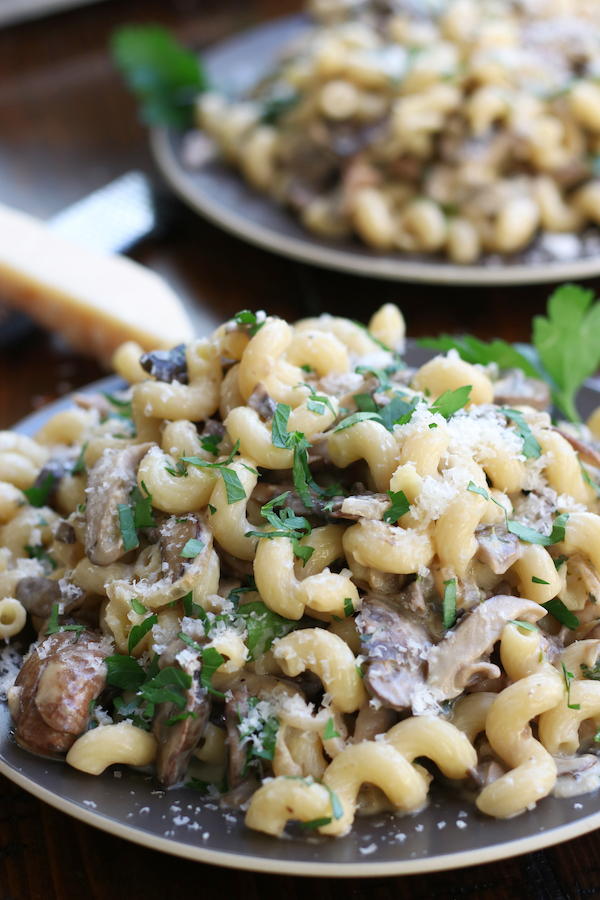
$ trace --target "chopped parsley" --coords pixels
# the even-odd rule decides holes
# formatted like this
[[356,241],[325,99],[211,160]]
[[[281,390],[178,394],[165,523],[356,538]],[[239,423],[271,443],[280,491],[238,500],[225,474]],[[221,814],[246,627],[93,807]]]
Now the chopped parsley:
[[489,500],[489,495],[485,488],[476,485],[472,480],[467,487],[467,491],[477,494],[481,495],[484,499]]
[[581,708],[580,704],[571,704],[571,683],[574,677],[572,673],[567,671],[565,664],[561,661],[562,669],[567,691],[567,705],[569,709],[579,710]]
[[323,740],[328,740],[340,737],[340,735],[335,728],[333,719],[332,717],[328,719],[323,735]]
[[192,538],[187,541],[179,556],[183,558],[194,558],[200,554],[206,544],[200,540]]
[[438,398],[430,408],[432,414],[438,413],[447,419],[465,406],[469,399],[470,393],[472,389],[472,385],[464,385],[453,391],[448,390]]
[[501,411],[507,419],[513,421],[517,428],[519,434],[523,441],[523,455],[527,458],[540,458],[542,450],[541,446],[533,434],[530,427],[525,420],[523,413],[509,408],[502,408]]
[[157,614],[152,614],[141,623],[141,624],[133,626],[129,634],[128,645],[129,654],[131,654],[133,650],[158,621],[158,617]]
[[45,506],[47,503],[55,482],[57,480],[55,473],[49,472],[40,487],[33,486],[22,491],[27,498],[31,506],[38,508]]
[[456,620],[456,579],[451,579],[443,582],[445,587],[443,602],[443,623],[444,629],[448,629],[452,627]]
[[388,490],[386,492],[392,502],[391,506],[383,513],[383,521],[390,524],[394,524],[404,515],[410,510],[410,504],[403,491],[395,492]]
[[579,620],[565,605],[561,600],[556,597],[545,603],[541,604],[558,622],[565,626],[570,630],[575,630],[580,624]]
[[70,624],[66,625],[59,625],[58,621],[59,613],[59,605],[58,603],[53,606],[46,630],[45,634],[50,635],[62,632],[75,632],[76,634],[74,643],[76,643],[81,633],[87,629],[85,625]]

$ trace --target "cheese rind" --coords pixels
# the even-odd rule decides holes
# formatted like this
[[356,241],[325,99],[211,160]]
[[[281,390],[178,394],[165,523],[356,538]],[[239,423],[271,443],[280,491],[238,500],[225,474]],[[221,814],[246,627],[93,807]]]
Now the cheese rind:
[[125,257],[105,255],[68,241],[54,233],[39,220],[0,204],[0,295],[7,305],[20,309],[43,326],[61,333],[74,347],[108,361],[116,348],[126,340],[136,340],[145,350],[170,348],[194,338],[194,328],[178,297],[160,276]]

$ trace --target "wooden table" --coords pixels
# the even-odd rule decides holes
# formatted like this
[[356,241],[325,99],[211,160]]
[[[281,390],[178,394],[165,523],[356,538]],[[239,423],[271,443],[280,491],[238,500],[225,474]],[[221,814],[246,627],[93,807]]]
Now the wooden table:
[[[298,0],[108,0],[100,4],[0,31],[0,200],[45,218],[135,166],[154,173],[144,130],[136,123],[134,105],[121,86],[106,49],[109,34],[117,24],[153,20],[168,25],[193,46],[201,47],[251,23],[297,10]],[[597,833],[525,857],[447,873],[374,880],[330,881],[235,872],[176,859],[122,841],[63,815],[0,778],[0,900],[146,900],[153,897],[173,898],[201,892],[206,896],[242,896],[251,900],[317,897],[321,900],[410,898],[446,900],[593,900],[600,897],[600,842]],[[374,281],[311,268],[273,256],[226,235],[174,202],[174,224],[162,239],[144,244],[135,257],[161,273],[180,291],[193,298],[209,324],[247,307],[291,317],[324,310],[363,319],[385,301],[397,301],[406,315],[409,335],[467,330],[483,337],[499,336],[512,340],[528,340],[531,316],[543,311],[550,288],[448,288]],[[104,374],[95,362],[73,353],[48,334],[38,330],[6,351],[0,351],[0,428],[6,428],[38,406]]]

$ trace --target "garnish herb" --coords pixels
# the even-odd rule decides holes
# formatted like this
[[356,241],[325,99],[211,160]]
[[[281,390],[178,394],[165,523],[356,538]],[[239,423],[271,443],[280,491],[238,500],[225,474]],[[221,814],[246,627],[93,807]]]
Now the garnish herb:
[[576,285],[566,284],[558,288],[548,300],[546,317],[538,316],[533,319],[533,342],[543,366],[550,377],[554,403],[573,421],[580,421],[575,405],[575,397],[582,383],[597,370],[600,360],[600,303],[594,302],[594,292]]
[[272,611],[261,601],[254,601],[242,605],[236,612],[236,618],[243,618],[248,634],[247,645],[250,659],[255,660],[268,651],[275,639],[283,637],[296,628],[301,627],[300,622],[287,619]]
[[86,626],[73,624],[63,625],[59,625],[58,621],[59,611],[59,605],[58,603],[53,606],[45,634],[50,635],[61,632],[75,632],[76,635],[74,643],[76,643],[81,632],[86,630]]
[[130,419],[132,418],[132,400],[121,400],[114,395],[106,392],[102,392],[104,397],[110,402],[112,406],[119,410],[119,416],[123,418]]
[[131,654],[133,650],[154,625],[158,623],[158,616],[154,614],[145,619],[140,625],[134,625],[131,630],[129,635],[128,646],[129,654]]
[[522,621],[512,620],[507,620],[508,623],[513,624],[524,630],[536,632],[539,632],[539,628],[535,625],[531,623]]
[[139,546],[139,540],[135,529],[134,520],[134,510],[127,504],[117,504],[120,528],[123,540],[124,548],[126,552],[131,550]]
[[157,526],[152,516],[152,496],[148,491],[144,482],[142,480],[142,487],[146,494],[145,496],[136,484],[130,493],[130,500],[134,505],[134,526],[136,530],[140,528],[153,528]]
[[205,545],[202,541],[192,538],[187,541],[179,556],[183,558],[194,558],[200,554]]
[[496,363],[500,369],[521,368],[528,377],[540,378],[540,374],[530,361],[509,343],[499,339],[487,343],[469,335],[456,338],[449,335],[444,334],[437,338],[426,338],[416,340],[419,346],[447,352],[451,349],[456,349],[463,360],[473,364],[480,364],[486,366],[492,363]]
[[107,676],[107,684],[111,685],[130,692],[137,692],[144,681],[145,677],[145,673],[134,657],[116,654],[105,659],[108,671]]
[[379,411],[379,407],[371,395],[366,393],[355,394],[353,398],[360,412],[371,412],[376,413]]
[[568,701],[567,705],[569,709],[579,710],[581,708],[580,704],[571,704],[571,683],[574,677],[572,673],[567,670],[565,664],[561,661],[562,670],[567,690]]
[[358,374],[366,374],[373,373],[379,382],[379,389],[384,392],[391,389],[391,384],[387,372],[381,369],[374,368],[367,366],[358,365],[354,371]]
[[444,582],[445,588],[443,602],[443,623],[444,629],[448,629],[452,627],[456,620],[456,579],[451,579]]
[[189,709],[185,711],[176,715],[165,721],[165,725],[170,727],[175,725],[179,722],[189,718],[194,718],[192,719],[197,720],[197,714]]
[[523,455],[527,458],[539,458],[541,454],[541,446],[534,436],[522,413],[516,410],[506,408],[502,408],[501,411],[508,419],[514,422],[517,427],[518,432],[523,441]]
[[52,558],[41,544],[39,545],[25,545],[24,548],[31,559],[36,559],[43,564],[47,569],[48,565],[52,571],[57,568],[57,562]]
[[188,477],[188,473],[185,467],[184,463],[179,460],[174,467],[166,466],[164,467],[166,471],[174,477]]
[[440,413],[446,420],[459,410],[465,406],[469,399],[470,393],[472,389],[472,385],[464,385],[453,391],[447,390],[444,394],[440,396],[430,408],[431,414]]
[[140,102],[140,116],[144,124],[170,126],[183,128],[192,125],[194,104],[197,94],[206,88],[207,82],[198,55],[181,44],[165,29],[157,25],[124,26],[112,34],[111,48],[114,61],[121,71],[127,85]]
[[593,667],[591,667],[584,663],[581,663],[580,666],[582,673],[583,678],[596,681],[600,681],[600,660],[597,660]]
[[553,560],[556,570],[558,571],[563,564],[568,560],[567,556],[562,555]]
[[327,740],[335,738],[340,737],[339,733],[336,731],[333,718],[329,718],[326,725],[323,735],[323,740]]
[[540,584],[547,585],[550,583],[541,579],[536,576],[532,576],[532,582],[536,584]]
[[329,824],[333,821],[331,817],[324,817],[311,820],[300,824],[300,828],[306,830],[310,830],[315,829]]
[[553,599],[541,605],[562,624],[571,630],[575,630],[580,624],[579,620],[564,604],[558,597]]
[[410,510],[410,504],[403,491],[395,492],[388,490],[386,492],[392,501],[392,505],[383,513],[383,521],[390,524],[394,524],[404,515]]
[[239,449],[240,443],[238,439],[227,460],[221,463],[210,463],[203,459],[197,456],[187,456],[181,457],[181,462],[187,465],[194,465],[194,467],[220,469],[226,489],[227,501],[229,505],[247,497],[238,475],[235,471],[228,469]]
[[212,677],[216,671],[225,661],[224,657],[213,647],[210,647],[202,649],[202,666],[200,674],[200,680],[202,685],[208,692],[217,697],[223,698],[224,694],[216,690],[212,685]]
[[370,420],[376,420],[381,422],[381,418],[378,413],[368,412],[357,412],[347,417],[334,429],[334,433],[344,430],[360,422]]
[[600,497],[600,485],[592,480],[587,470],[581,461],[578,459],[584,481],[594,490],[596,494]]
[[351,598],[344,598],[344,613],[346,618],[353,616],[354,612],[354,608],[353,603]]
[[472,481],[470,481],[466,489],[470,492],[481,495],[483,497],[487,500],[489,500],[489,495],[486,489],[482,487],[477,485]]
[[147,608],[136,598],[131,598],[130,602],[133,609],[137,614],[144,615],[148,612]]
[[72,474],[85,473],[87,472],[84,456],[89,442],[84,443],[75,463],[72,470]]
[[242,310],[234,315],[233,319],[235,320],[238,325],[247,325],[251,326],[248,330],[248,332],[252,338],[264,324],[266,320],[258,321],[257,315],[248,310]]
[[38,508],[42,507],[46,505],[50,494],[56,480],[56,476],[50,471],[45,478],[41,487],[31,487],[23,491],[31,506]]

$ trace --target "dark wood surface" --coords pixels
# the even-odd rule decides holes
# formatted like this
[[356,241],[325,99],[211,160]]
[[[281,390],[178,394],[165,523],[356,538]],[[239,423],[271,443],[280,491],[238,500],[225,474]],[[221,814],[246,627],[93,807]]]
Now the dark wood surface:
[[[107,52],[108,36],[117,24],[155,20],[173,28],[180,37],[198,48],[248,25],[298,9],[296,0],[108,0],[101,4],[0,30],[0,201],[45,218],[135,166],[155,175],[144,131],[136,122],[133,103],[121,86]],[[63,815],[0,777],[0,900],[142,900],[202,895],[281,900],[342,900],[438,899],[443,900],[593,900],[600,897],[600,840],[597,832],[548,850],[502,862],[445,873],[370,880],[308,879],[237,872],[175,859],[114,838]],[[172,228],[158,241],[148,242],[136,251],[136,258],[165,276],[177,290],[194,299],[209,321],[218,321],[243,308],[263,309],[292,318],[325,310],[365,320],[383,301],[397,301],[406,315],[409,336],[464,329],[483,337],[499,336],[512,340],[528,340],[532,315],[543,311],[550,287],[468,289],[402,284],[351,277],[293,263],[240,242],[198,218],[174,201]],[[40,405],[104,374],[95,362],[70,352],[60,341],[40,330],[0,352],[0,428],[6,428]]]

